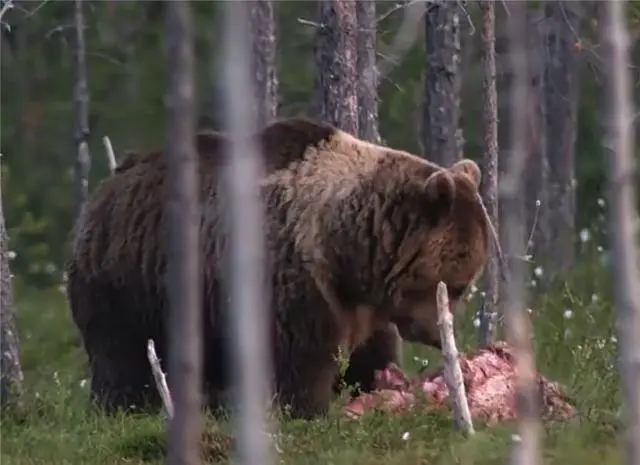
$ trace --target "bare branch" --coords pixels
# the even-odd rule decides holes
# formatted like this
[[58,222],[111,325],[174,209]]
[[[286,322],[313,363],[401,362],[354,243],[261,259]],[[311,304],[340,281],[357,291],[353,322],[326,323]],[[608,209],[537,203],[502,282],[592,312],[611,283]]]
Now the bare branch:
[[265,407],[270,395],[271,357],[268,328],[270,309],[267,296],[265,268],[266,260],[265,239],[263,235],[264,213],[259,197],[259,182],[264,172],[263,159],[251,136],[256,130],[256,119],[252,116],[251,67],[247,4],[243,2],[227,2],[225,6],[224,29],[225,56],[224,77],[225,114],[229,116],[227,127],[232,143],[221,175],[225,207],[229,213],[226,217],[229,241],[225,258],[230,265],[227,286],[229,298],[230,331],[229,362],[233,370],[235,402],[239,414],[235,417],[238,463],[254,465],[271,463],[270,456]]
[[623,2],[608,2],[602,5],[604,16],[602,33],[607,69],[604,101],[608,115],[603,144],[607,155],[610,213],[610,235],[612,239],[613,279],[617,312],[621,370],[621,385],[625,403],[624,414],[626,426],[625,436],[626,454],[626,464],[633,465],[640,463],[640,355],[638,351],[640,316],[640,276],[637,243],[639,221],[636,206],[637,194],[633,177],[636,167],[634,158],[633,101],[629,71],[629,35],[625,24],[626,16]]
[[439,282],[437,288],[437,293],[438,325],[440,328],[440,332],[442,344],[442,352],[444,363],[443,374],[449,393],[449,397],[454,420],[456,426],[467,435],[471,435],[475,433],[472,421],[465,388],[463,376],[459,361],[459,355],[454,334],[453,317],[450,311],[448,294],[445,282]]
[[174,410],[171,395],[166,380],[165,374],[162,370],[160,363],[155,350],[155,344],[153,340],[149,338],[147,348],[147,355],[151,368],[155,383],[162,400],[163,405],[169,419],[172,419],[174,415]]
[[4,16],[10,9],[14,8],[14,5],[12,0],[6,0],[0,9],[0,23],[1,23]]

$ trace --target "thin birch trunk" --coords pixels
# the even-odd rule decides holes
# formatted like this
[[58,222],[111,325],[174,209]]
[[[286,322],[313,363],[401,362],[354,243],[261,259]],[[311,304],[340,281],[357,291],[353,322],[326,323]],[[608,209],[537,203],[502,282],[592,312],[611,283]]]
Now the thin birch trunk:
[[77,153],[74,168],[74,200],[75,208],[74,219],[79,219],[88,197],[88,181],[91,164],[91,160],[88,142],[90,134],[89,123],[89,95],[87,78],[86,63],[85,24],[83,10],[84,0],[75,0],[74,5],[75,41],[75,61],[76,81],[74,91],[75,115],[75,140]]
[[637,194],[634,182],[636,163],[634,159],[633,107],[631,90],[629,46],[629,36],[626,25],[625,3],[616,1],[601,4],[603,12],[602,39],[607,70],[605,88],[606,121],[604,145],[608,169],[610,216],[610,235],[612,242],[613,278],[617,310],[622,388],[625,405],[623,409],[626,425],[624,439],[626,450],[626,464],[631,465],[640,465],[640,354],[638,350],[640,341],[639,329],[640,321],[640,274],[637,244],[639,219],[636,208]]
[[1,410],[10,409],[22,410],[23,394],[23,374],[20,361],[19,350],[19,342],[15,319],[12,290],[12,278],[9,263],[9,245],[2,205],[1,186],[0,189],[0,406]]
[[169,420],[169,439],[167,465],[194,465],[201,462],[200,450],[202,424],[201,407],[202,365],[201,315],[202,307],[201,296],[202,288],[199,259],[199,236],[200,220],[198,158],[194,144],[195,125],[195,77],[193,20],[190,2],[176,1],[167,1],[165,13],[166,42],[165,47],[168,82],[166,103],[168,112],[166,150],[166,159],[168,180],[166,211],[169,245],[168,251],[167,276],[170,317],[168,387],[175,407],[173,415]]
[[526,109],[528,104],[528,78],[526,40],[526,2],[514,2],[509,5],[510,15],[507,22],[509,42],[509,59],[512,76],[509,98],[511,120],[510,129],[510,143],[504,178],[500,182],[501,202],[505,210],[503,223],[505,243],[504,252],[510,259],[510,270],[509,281],[505,288],[504,309],[506,316],[509,343],[513,349],[517,376],[516,383],[516,404],[520,441],[515,443],[512,453],[512,465],[537,465],[540,461],[540,433],[538,399],[535,364],[531,338],[531,329],[527,318],[524,279],[524,261],[512,258],[521,256],[526,244],[524,224],[525,219],[523,198],[524,194],[523,176],[528,156],[528,148],[525,140],[527,129]]
[[266,287],[266,245],[263,233],[264,215],[263,205],[259,200],[258,182],[264,173],[264,162],[259,149],[252,141],[251,135],[256,131],[251,113],[253,107],[250,46],[248,38],[249,13],[244,2],[226,2],[224,22],[225,64],[225,113],[229,117],[226,126],[232,141],[224,169],[223,180],[225,203],[228,209],[227,224],[229,239],[228,253],[226,260],[229,265],[229,281],[227,285],[229,298],[230,331],[229,362],[233,370],[235,408],[238,413],[235,419],[237,444],[236,463],[258,465],[271,463],[269,443],[270,430],[265,411],[270,396],[272,365],[269,326],[270,304]]

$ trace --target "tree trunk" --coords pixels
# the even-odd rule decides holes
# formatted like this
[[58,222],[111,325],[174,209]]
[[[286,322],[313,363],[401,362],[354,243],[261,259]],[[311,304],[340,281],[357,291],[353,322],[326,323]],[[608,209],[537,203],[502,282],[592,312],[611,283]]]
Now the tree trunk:
[[[509,44],[509,60],[512,80],[508,97],[511,118],[508,157],[504,176],[500,182],[501,203],[505,212],[504,219],[501,223],[505,238],[504,249],[506,257],[515,257],[522,253],[525,244],[524,213],[524,205],[521,199],[524,195],[523,180],[528,156],[527,131],[527,111],[529,107],[528,93],[530,88],[528,67],[526,2],[511,2],[509,6],[509,14],[507,25]],[[511,461],[512,465],[535,465],[540,463],[540,432],[538,396],[539,392],[536,380],[535,358],[532,345],[532,328],[526,311],[525,264],[522,260],[512,259],[509,262],[509,280],[505,287],[503,303],[507,324],[509,343],[513,349],[515,368],[518,375],[515,381],[518,431],[522,441],[514,443]]]
[[544,238],[540,232],[540,212],[547,206],[547,193],[546,186],[549,172],[546,139],[545,99],[543,82],[544,66],[546,59],[546,48],[544,42],[548,25],[544,20],[544,11],[539,11],[528,9],[527,13],[528,19],[527,23],[529,44],[529,76],[531,88],[529,95],[527,140],[530,155],[526,167],[525,187],[526,191],[525,200],[527,243],[526,250],[522,255],[531,255],[536,263],[538,258],[538,252],[544,250]]
[[224,111],[227,116],[226,131],[232,142],[228,147],[226,164],[221,175],[225,207],[229,213],[225,222],[229,237],[224,260],[227,265],[223,283],[229,301],[226,306],[228,334],[228,361],[233,389],[236,450],[235,462],[255,465],[272,463],[269,447],[270,430],[265,409],[268,400],[273,400],[270,380],[273,373],[270,324],[271,312],[270,295],[266,286],[269,267],[264,234],[264,205],[260,202],[259,183],[265,172],[263,158],[251,135],[255,133],[251,112],[253,106],[251,89],[252,85],[248,37],[249,14],[244,2],[226,2],[224,36],[225,49],[224,64]]
[[171,1],[166,4],[165,16],[166,38],[166,64],[168,75],[167,101],[168,113],[166,146],[167,182],[166,226],[168,230],[168,246],[167,276],[170,318],[168,382],[174,405],[174,416],[169,422],[169,440],[167,463],[173,465],[193,465],[200,462],[202,350],[201,331],[201,281],[199,261],[199,239],[200,217],[198,160],[194,144],[195,124],[195,70],[193,44],[194,37],[191,7],[189,2]]
[[637,194],[634,179],[635,173],[633,119],[634,114],[630,75],[629,36],[626,28],[627,16],[622,2],[606,2],[601,5],[603,10],[602,33],[603,54],[606,68],[605,79],[605,135],[604,139],[605,157],[607,161],[610,214],[609,228],[612,246],[614,294],[617,309],[620,356],[621,387],[625,404],[623,408],[625,420],[624,440],[626,448],[626,464],[633,465],[640,463],[640,363],[638,356],[640,313],[640,275],[637,243],[638,231]]
[[[498,230],[498,118],[495,49],[495,2],[485,0],[482,4],[483,14],[484,73],[483,91],[484,95],[483,122],[484,126],[484,146],[482,196],[490,218],[497,232]],[[497,312],[497,305],[499,293],[499,263],[494,244],[492,254],[487,266],[484,281],[485,296],[483,300],[480,330],[480,346],[484,347],[491,343],[493,339],[494,324],[493,317]]]
[[77,152],[75,164],[75,184],[74,188],[75,196],[75,214],[74,219],[78,220],[88,197],[88,180],[91,163],[88,141],[90,136],[89,123],[89,98],[86,65],[85,27],[83,11],[83,0],[75,0],[74,18],[76,35],[75,52],[76,81],[74,91],[75,113],[75,139]]
[[315,51],[317,72],[316,89],[318,96],[319,115],[325,121],[355,136],[358,136],[357,63],[357,41],[356,0],[319,0],[319,23],[315,44]]
[[459,14],[460,8],[456,2],[438,0],[426,3],[425,28],[426,52],[427,67],[425,77],[425,89],[423,113],[423,145],[425,158],[446,166],[450,166],[462,157],[464,141],[460,121],[460,98],[461,86],[460,59],[461,55]]
[[9,264],[9,246],[2,205],[2,197],[0,191],[0,409],[13,408],[22,409],[23,377],[19,355],[19,341],[16,327],[12,293],[11,274]]
[[375,0],[359,0],[356,5],[358,30],[357,37],[357,65],[358,87],[357,91],[359,136],[363,139],[376,143],[380,143],[380,138],[378,120],[378,70],[376,64],[376,37],[377,33],[376,12],[376,5]]
[[579,89],[579,59],[575,44],[576,40],[575,33],[580,34],[580,6],[577,2],[561,1],[545,2],[544,10],[547,33],[545,39],[546,59],[544,77],[545,110],[546,114],[546,152],[548,164],[548,176],[546,186],[546,203],[543,207],[541,221],[542,243],[544,247],[538,258],[544,263],[544,267],[555,274],[568,270],[573,266],[574,260],[575,186],[574,164],[577,117],[577,100]]
[[277,117],[278,101],[278,82],[276,64],[277,43],[276,38],[276,26],[274,18],[274,8],[272,0],[253,0],[250,4],[251,30],[253,45],[253,55],[252,66],[255,79],[255,104],[257,108],[257,127],[262,127]]

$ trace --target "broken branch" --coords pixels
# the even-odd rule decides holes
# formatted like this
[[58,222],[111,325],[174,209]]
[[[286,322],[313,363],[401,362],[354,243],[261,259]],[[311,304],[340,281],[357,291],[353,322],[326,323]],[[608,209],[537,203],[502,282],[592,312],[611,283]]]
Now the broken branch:
[[446,285],[442,282],[439,282],[437,288],[438,325],[440,328],[440,333],[442,345],[442,352],[444,363],[443,375],[449,392],[449,397],[455,425],[467,435],[471,435],[475,432],[472,424],[471,415],[467,399],[462,372],[459,361],[459,355],[454,336],[453,317],[450,311],[448,294]]

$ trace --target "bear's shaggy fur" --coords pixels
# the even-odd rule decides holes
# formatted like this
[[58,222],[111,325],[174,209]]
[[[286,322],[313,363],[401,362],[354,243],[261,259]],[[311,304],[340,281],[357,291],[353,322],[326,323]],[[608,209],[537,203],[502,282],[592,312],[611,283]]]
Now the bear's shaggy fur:
[[[327,125],[298,117],[273,122],[256,136],[265,154],[267,170],[261,182],[261,194],[266,210],[265,228],[272,310],[271,325],[275,391],[279,402],[290,406],[293,417],[309,418],[326,411],[333,397],[338,371],[338,352],[352,354],[346,381],[360,383],[365,390],[373,384],[373,371],[396,357],[394,323],[403,339],[440,347],[435,292],[439,280],[447,283],[453,305],[479,273],[488,259],[489,224],[477,195],[481,169],[468,159],[446,169],[408,153],[365,142]],[[68,293],[72,316],[83,338],[91,370],[91,389],[94,399],[109,411],[159,404],[146,356],[146,341],[154,338],[159,357],[167,357],[166,234],[163,226],[166,165],[161,153],[127,156],[112,177],[105,179],[93,194],[77,227],[72,255],[68,263]],[[227,299],[221,280],[226,272],[221,260],[229,237],[222,219],[228,212],[217,181],[227,142],[225,135],[205,131],[198,134],[202,212],[201,234],[202,240],[204,369],[205,391],[210,407],[217,407],[230,381],[226,369],[224,312]]]

